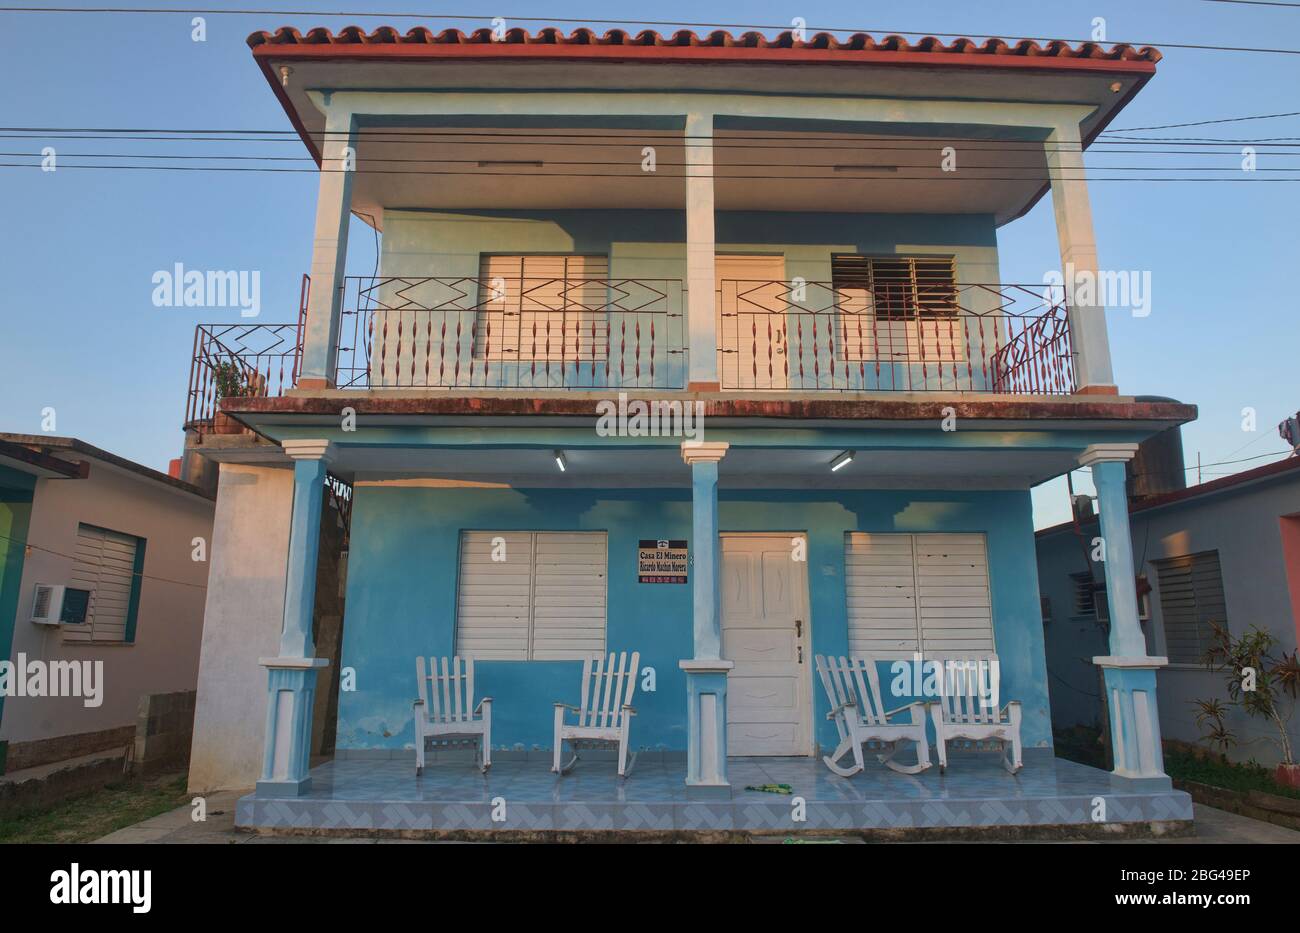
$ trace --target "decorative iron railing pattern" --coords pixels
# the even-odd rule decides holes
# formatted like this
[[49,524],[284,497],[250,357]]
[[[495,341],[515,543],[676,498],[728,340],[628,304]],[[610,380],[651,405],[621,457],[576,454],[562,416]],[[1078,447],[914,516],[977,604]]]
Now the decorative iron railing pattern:
[[[351,278],[344,281],[336,380],[339,388],[685,388],[687,359],[684,289],[679,280],[422,277]],[[1069,320],[1061,288],[1002,285],[960,285],[941,306],[931,299],[911,309],[894,301],[878,308],[869,289],[839,287],[824,282],[723,280],[718,291],[718,367],[724,391],[946,391],[1025,395],[1068,395],[1075,387]],[[185,425],[211,424],[222,395],[279,396],[299,378],[310,281],[304,275],[297,324],[203,324],[196,328]]]
[[827,282],[722,280],[718,291],[719,371],[723,390],[838,391],[942,391],[1064,395],[1074,391],[1073,363],[1067,312],[1061,288],[1006,285],[958,285],[941,305],[933,300],[899,308],[897,300],[878,311],[870,289],[837,287]]
[[296,385],[300,371],[303,338],[310,285],[310,278],[304,274],[301,287],[299,315],[297,324],[200,324],[196,328],[186,408],[185,426],[212,423],[220,400],[224,395],[255,396],[277,396]]
[[668,279],[586,279],[531,277],[391,277],[347,277],[344,286],[336,381],[339,388],[460,387],[499,388],[684,388],[686,371],[685,323],[682,282]]

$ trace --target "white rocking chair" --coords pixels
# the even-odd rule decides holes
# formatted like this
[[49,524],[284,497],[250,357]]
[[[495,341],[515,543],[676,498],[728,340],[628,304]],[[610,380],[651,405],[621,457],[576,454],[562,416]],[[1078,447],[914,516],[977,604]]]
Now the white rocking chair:
[[477,743],[476,760],[480,760],[480,770],[485,772],[491,767],[491,697],[484,697],[474,706],[474,660],[457,657],[429,658],[430,674],[426,674],[425,659],[417,656],[416,663],[419,696],[414,705],[416,775],[421,775],[425,765],[426,743],[453,745],[471,742]]
[[1000,672],[997,655],[993,651],[926,654],[926,661],[939,665],[940,700],[929,705],[935,728],[937,749],[941,773],[947,768],[946,743],[952,740],[965,740],[976,743],[1000,741],[1003,752],[1002,765],[1013,775],[1023,767],[1023,752],[1020,731],[1022,709],[1019,701],[1011,701],[998,709],[995,689],[999,687]]
[[[630,721],[635,712],[631,705],[638,674],[639,652],[632,652],[629,660],[626,651],[593,661],[589,658],[584,661],[580,705],[574,706],[560,702],[554,703],[553,773],[566,774],[578,760],[578,749],[616,746],[618,751],[618,775],[626,778],[635,760],[635,752],[629,760],[629,737]],[[562,764],[562,743],[565,739],[569,741],[574,753],[567,763]],[[576,713],[576,723],[565,723],[566,712]]]
[[[832,708],[827,718],[834,720],[841,742],[823,761],[832,772],[849,778],[865,768],[863,745],[868,742],[877,742],[890,746],[888,753],[876,757],[887,767],[902,774],[917,774],[931,767],[926,728],[925,703],[920,701],[886,712],[881,697],[875,657],[829,658],[817,655],[815,659],[817,669]],[[918,763],[907,767],[893,761],[901,742],[916,743]],[[853,767],[842,767],[836,762],[851,751],[854,757]],[[910,710],[910,722],[890,722],[892,718]]]

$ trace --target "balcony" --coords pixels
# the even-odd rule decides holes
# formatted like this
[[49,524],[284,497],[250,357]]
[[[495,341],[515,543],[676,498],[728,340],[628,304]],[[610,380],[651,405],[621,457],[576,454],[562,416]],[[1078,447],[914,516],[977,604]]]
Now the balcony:
[[[638,390],[683,391],[687,384],[689,347],[685,288],[681,280],[600,278],[348,277],[343,286],[334,384],[342,390]],[[949,284],[940,288],[846,287],[824,282],[722,279],[715,294],[717,345],[704,352],[716,352],[722,391],[736,393],[927,392],[1062,396],[1075,392],[1070,324],[1062,291],[1041,286]],[[197,327],[185,425],[211,423],[224,396],[278,396],[296,385],[300,373],[309,283],[305,276],[297,324],[207,324]]]

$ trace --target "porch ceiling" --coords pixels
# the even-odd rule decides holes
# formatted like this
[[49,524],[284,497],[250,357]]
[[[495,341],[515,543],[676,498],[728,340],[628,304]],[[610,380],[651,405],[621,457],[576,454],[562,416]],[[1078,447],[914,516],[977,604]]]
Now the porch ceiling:
[[[686,157],[680,129],[567,127],[560,121],[549,127],[498,125],[467,128],[462,124],[363,128],[352,200],[357,213],[382,219],[383,208],[465,210],[684,209]],[[978,138],[957,132],[923,135],[835,132],[769,128],[719,130],[714,141],[715,201],[717,210],[991,214],[1004,221],[1025,210],[1045,184],[1047,168],[1040,141],[1024,137]],[[958,172],[942,171],[943,151],[950,146],[956,153]],[[655,150],[656,172],[642,171],[645,148]]]
[[[566,470],[559,471],[552,448],[393,448],[341,446],[330,471],[356,482],[458,483],[528,487],[584,488],[589,487],[690,487],[691,474],[677,447],[639,448],[563,448]],[[1076,450],[949,450],[865,450],[857,452],[852,463],[832,474],[828,464],[840,451],[816,449],[765,449],[732,447],[719,466],[719,481],[722,488],[841,489],[881,488],[1024,489],[1075,467]]]

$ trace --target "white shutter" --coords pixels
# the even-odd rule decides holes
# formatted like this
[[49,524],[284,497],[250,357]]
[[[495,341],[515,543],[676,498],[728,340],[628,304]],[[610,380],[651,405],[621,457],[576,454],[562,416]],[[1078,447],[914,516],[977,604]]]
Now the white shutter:
[[924,651],[994,651],[985,538],[978,534],[925,534],[913,536],[919,592],[918,608]]
[[917,646],[916,586],[911,535],[848,533],[846,543],[846,583],[850,654],[856,656],[885,651],[915,651]]
[[882,534],[852,533],[846,534],[846,591],[850,654],[859,655],[889,651],[915,651],[920,643],[925,651],[994,650],[985,540],[980,534]]
[[[467,532],[462,532],[457,612],[456,654],[479,659],[522,660],[528,657],[530,612],[532,588],[532,558],[533,536],[528,533]],[[504,560],[493,560],[494,542],[499,537],[504,543],[504,549],[495,548],[497,556],[504,556]]]
[[[455,649],[458,654],[482,660],[570,660],[601,656],[605,651],[607,541],[604,532],[547,533],[541,532],[462,532]],[[493,553],[503,553],[492,544],[498,538],[504,542],[504,560],[492,560]]]
[[127,619],[134,580],[134,567],[138,545],[137,538],[88,525],[79,525],[71,577],[73,587],[91,591],[86,624],[64,626],[65,641],[125,641]]
[[534,584],[532,658],[539,660],[566,660],[601,657],[605,650],[606,608],[606,537],[604,533],[538,533],[536,537]]

